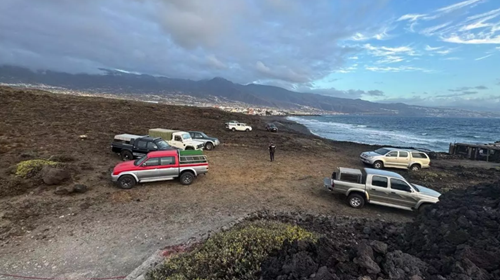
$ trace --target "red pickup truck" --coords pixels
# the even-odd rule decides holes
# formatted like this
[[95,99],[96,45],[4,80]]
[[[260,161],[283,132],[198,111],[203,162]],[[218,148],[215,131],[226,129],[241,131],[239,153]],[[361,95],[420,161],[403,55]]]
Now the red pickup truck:
[[179,177],[181,184],[188,185],[194,181],[195,177],[201,174],[206,174],[208,171],[208,162],[206,156],[202,155],[202,151],[190,151],[166,150],[164,151],[158,151],[150,152],[143,157],[136,160],[132,160],[119,163],[115,166],[111,175],[112,181],[117,183],[119,187],[126,189],[130,189],[138,183],[171,180]]

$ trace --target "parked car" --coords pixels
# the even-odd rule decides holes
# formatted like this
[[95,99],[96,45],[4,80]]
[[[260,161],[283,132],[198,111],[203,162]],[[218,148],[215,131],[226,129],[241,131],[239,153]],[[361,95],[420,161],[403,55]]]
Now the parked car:
[[155,138],[147,136],[143,136],[130,134],[121,134],[115,135],[111,146],[112,152],[119,154],[123,160],[131,160],[138,157],[141,157],[152,151],[171,150],[175,150],[175,148],[171,146],[165,141],[159,137]]
[[367,152],[363,152],[360,156],[361,161],[366,164],[371,165],[375,168],[378,169],[386,167],[389,168],[396,168],[409,169],[413,171],[417,171],[423,168],[430,168],[430,158],[425,152],[411,149],[387,148],[381,148],[374,151]]
[[120,188],[129,189],[133,187],[138,183],[171,180],[179,177],[181,184],[188,185],[192,183],[197,176],[208,172],[208,162],[206,156],[203,155],[201,151],[190,151],[168,150],[166,151],[157,151],[148,153],[147,155],[134,161],[127,161],[117,164],[114,168],[111,175],[112,181],[117,183]]
[[277,126],[276,125],[272,123],[270,123],[266,124],[266,127],[265,127],[267,131],[273,132],[277,132],[278,130]]
[[331,178],[324,178],[324,187],[329,191],[346,195],[348,199],[348,204],[354,208],[361,208],[367,203],[375,204],[408,210],[420,210],[435,203],[439,202],[440,193],[431,189],[415,184],[410,183],[402,176],[397,173],[389,171],[366,168],[362,170],[340,167],[332,174]]
[[156,137],[160,137],[166,141],[170,145],[178,148],[182,150],[202,150],[205,145],[203,141],[193,140],[191,136],[188,132],[177,130],[165,129],[159,128],[154,129],[149,129],[148,135]]
[[204,142],[204,148],[207,150],[211,150],[215,148],[216,146],[220,145],[220,141],[216,138],[207,136],[205,133],[198,131],[189,131],[189,133],[194,140],[200,141]]
[[229,127],[229,125],[234,125],[239,123],[239,121],[233,120],[226,122],[225,125],[226,129],[230,128]]
[[232,131],[245,131],[247,132],[252,131],[252,127],[247,125],[244,123],[238,123],[234,124],[229,124],[228,129]]

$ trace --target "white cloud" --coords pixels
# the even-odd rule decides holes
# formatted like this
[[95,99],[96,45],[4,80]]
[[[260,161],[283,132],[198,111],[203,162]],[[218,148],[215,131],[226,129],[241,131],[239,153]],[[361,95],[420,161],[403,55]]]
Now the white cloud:
[[402,57],[398,56],[388,56],[381,60],[378,60],[377,63],[395,63],[404,61],[404,59]]
[[443,48],[443,46],[439,47],[432,47],[428,45],[426,45],[425,50],[428,51],[432,51],[439,50]]
[[461,60],[461,58],[457,57],[446,57],[448,58],[444,58],[444,60]]
[[410,46],[390,47],[384,47],[386,46],[377,47],[370,44],[365,44],[363,47],[375,56],[387,56],[402,55],[406,55],[413,56],[417,55],[413,48],[409,47]]
[[463,44],[500,44],[500,35],[494,37],[488,36],[483,37],[485,38],[476,38],[476,35],[472,34],[469,34],[461,36],[454,34],[448,37],[444,37],[441,39],[445,42]]
[[414,22],[418,20],[418,19],[423,17],[427,15],[425,14],[407,14],[402,16],[396,21],[401,21],[406,20],[410,22]]
[[421,68],[409,66],[391,67],[377,67],[371,66],[373,67],[366,66],[365,69],[370,71],[377,72],[403,72],[416,71],[425,72],[429,73],[434,71],[422,68]]
[[353,57],[349,57],[348,59],[352,60],[356,60],[360,59],[356,56],[351,56]]
[[436,32],[437,31],[451,24],[453,22],[449,21],[451,22],[446,22],[446,23],[435,26],[429,27],[424,29],[420,31],[420,33],[427,36],[431,36],[435,34]]
[[[464,22],[465,23],[469,23],[464,25],[458,30],[461,31],[467,31],[475,29],[488,27],[495,26],[493,23],[484,23],[499,16],[500,14],[500,8],[498,9],[489,11],[485,13],[480,14],[468,17],[467,18]],[[475,22],[470,23],[470,22],[476,20]]]
[[477,61],[482,60],[491,56],[493,55],[491,54],[481,57],[475,59],[475,61]]
[[444,13],[448,13],[453,11],[459,9],[466,7],[479,2],[483,0],[467,0],[455,4],[444,7],[436,10],[436,12]]
[[390,28],[384,28],[383,30],[379,32],[372,35],[365,35],[361,33],[358,32],[351,36],[350,40],[357,41],[366,41],[374,39],[379,40],[385,40],[391,37],[392,36],[387,33],[389,29]]

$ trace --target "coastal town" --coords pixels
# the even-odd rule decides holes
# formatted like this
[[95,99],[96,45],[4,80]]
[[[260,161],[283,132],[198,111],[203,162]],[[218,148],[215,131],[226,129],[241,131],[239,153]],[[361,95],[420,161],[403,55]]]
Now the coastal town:
[[327,111],[305,106],[295,109],[286,109],[274,107],[262,107],[226,99],[216,96],[209,95],[202,98],[180,93],[162,93],[154,94],[120,93],[121,94],[110,93],[106,89],[84,90],[77,90],[43,84],[15,83],[0,83],[0,86],[7,86],[22,89],[37,89],[59,94],[93,97],[101,97],[114,99],[131,100],[157,104],[161,104],[207,108],[210,107],[233,113],[240,113],[249,115],[266,116],[302,116],[325,115],[342,115],[346,113]]

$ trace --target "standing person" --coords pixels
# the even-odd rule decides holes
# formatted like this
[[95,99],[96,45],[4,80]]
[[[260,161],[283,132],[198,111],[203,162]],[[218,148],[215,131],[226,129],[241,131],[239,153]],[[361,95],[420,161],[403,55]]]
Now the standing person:
[[269,149],[270,156],[270,160],[271,162],[274,161],[274,156],[276,148],[276,145],[275,145],[271,142],[268,149]]

